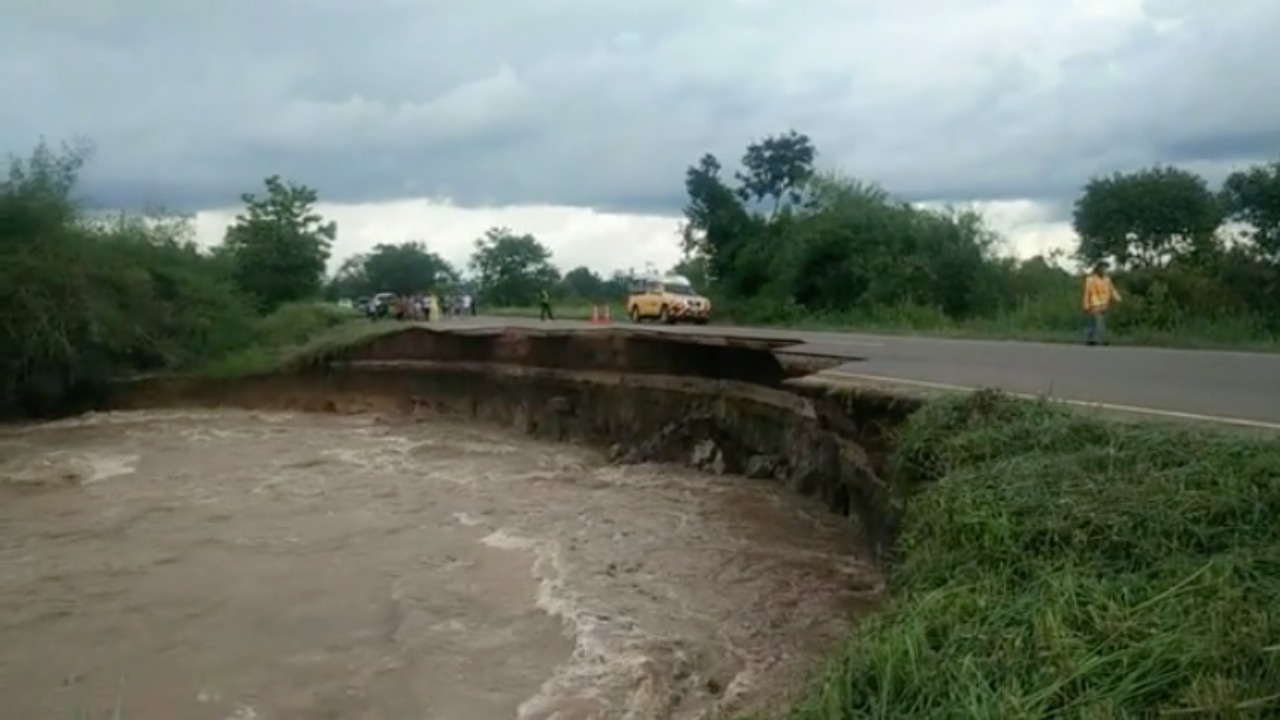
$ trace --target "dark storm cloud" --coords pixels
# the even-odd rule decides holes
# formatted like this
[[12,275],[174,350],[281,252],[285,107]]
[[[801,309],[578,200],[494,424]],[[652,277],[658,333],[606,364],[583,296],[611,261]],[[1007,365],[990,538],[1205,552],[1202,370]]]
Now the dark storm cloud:
[[83,189],[101,206],[154,205],[187,210],[226,206],[274,172],[314,185],[326,200],[355,202],[415,196],[446,196],[467,204],[567,203],[636,211],[677,211],[682,203],[684,168],[709,150],[731,164],[750,140],[794,127],[814,137],[823,162],[915,200],[1038,199],[1064,208],[1088,176],[1160,162],[1190,162],[1217,169],[1274,155],[1280,147],[1280,75],[1270,71],[1280,60],[1280,4],[1259,2],[989,0],[982,3],[951,0],[715,0],[624,4],[579,0],[432,3],[386,0],[275,3],[199,0],[183,3],[0,0],[0,84],[8,101],[0,119],[0,150],[24,154],[38,138],[90,137],[98,148]]

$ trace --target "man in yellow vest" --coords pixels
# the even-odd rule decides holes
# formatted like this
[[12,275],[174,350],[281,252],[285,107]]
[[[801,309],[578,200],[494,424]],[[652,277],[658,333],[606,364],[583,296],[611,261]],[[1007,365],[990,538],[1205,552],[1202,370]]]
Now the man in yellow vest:
[[1108,344],[1105,335],[1106,329],[1105,318],[1107,311],[1112,303],[1121,301],[1121,297],[1108,274],[1108,264],[1104,261],[1095,264],[1091,272],[1086,276],[1083,297],[1083,308],[1088,317],[1086,335],[1087,345]]
[[549,292],[544,288],[539,292],[540,318],[541,321],[549,320],[554,321],[555,319],[551,308]]

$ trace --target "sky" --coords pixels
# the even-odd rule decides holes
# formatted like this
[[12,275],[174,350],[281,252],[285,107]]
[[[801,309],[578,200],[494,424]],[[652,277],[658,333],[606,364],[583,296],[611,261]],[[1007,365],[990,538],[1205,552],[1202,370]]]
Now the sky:
[[1231,170],[1280,154],[1280,5],[1266,0],[704,0],[359,0],[187,0],[181,4],[142,0],[0,0],[0,87],[9,101],[0,117],[0,151],[23,156],[43,137],[53,141],[87,137],[96,146],[80,191],[97,208],[163,207],[195,214],[198,237],[218,242],[241,192],[258,190],[265,175],[278,174],[318,189],[322,212],[340,226],[334,261],[382,242],[422,240],[451,261],[465,263],[474,239],[495,224],[539,236],[563,268],[584,264],[606,271],[676,261],[684,170],[708,151],[732,167],[749,142],[793,128],[810,136],[819,150],[818,166],[876,182],[909,201],[975,204],[1021,256],[1070,245],[1069,207],[1089,176],[1165,163],[1187,166],[1216,181]]

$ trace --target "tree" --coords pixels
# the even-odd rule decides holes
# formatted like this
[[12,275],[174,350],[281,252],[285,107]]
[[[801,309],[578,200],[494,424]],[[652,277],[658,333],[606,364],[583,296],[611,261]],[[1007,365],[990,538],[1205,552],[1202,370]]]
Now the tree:
[[697,288],[705,290],[708,283],[706,258],[698,257],[686,257],[675,264],[670,270],[671,274],[681,275],[690,281]]
[[195,246],[190,219],[117,213],[107,216],[83,212],[74,199],[78,174],[88,154],[84,145],[64,147],[59,155],[42,142],[28,159],[12,159],[6,180],[0,180],[0,359],[0,415],[37,416],[81,407],[105,387],[111,377],[141,370],[179,367],[241,345],[250,337],[250,312],[219,264]]
[[266,194],[260,197],[248,192],[240,196],[246,207],[226,233],[224,244],[232,259],[235,281],[242,291],[252,297],[260,310],[270,311],[282,304],[320,295],[325,268],[336,233],[336,223],[326,221],[314,209],[318,193],[308,187],[283,180],[274,174],[265,180]]
[[881,187],[828,173],[810,179],[806,206],[795,214],[788,243],[774,251],[774,273],[795,303],[811,311],[835,311],[862,310],[905,305],[926,306],[954,318],[974,314],[981,304],[999,301],[981,290],[995,236],[972,210],[927,210],[896,201]]
[[1220,195],[1224,211],[1229,219],[1247,225],[1244,236],[1260,257],[1280,264],[1280,160],[1231,173],[1224,182]]
[[563,278],[561,284],[566,294],[576,299],[593,301],[600,300],[605,294],[605,281],[596,272],[585,266],[579,266],[566,273]]
[[436,253],[430,251],[423,242],[411,241],[397,244],[378,244],[371,251],[348,258],[339,269],[334,278],[334,294],[340,297],[370,296],[379,292],[390,292],[398,294],[410,294],[437,289],[441,286],[456,283],[459,277],[451,265]]
[[749,145],[742,159],[742,164],[746,171],[735,174],[740,183],[737,193],[741,201],[755,203],[768,202],[771,207],[769,215],[770,220],[776,217],[784,202],[799,203],[802,199],[802,191],[806,183],[813,177],[816,151],[809,137],[792,130],[785,134],[767,137],[763,140]]
[[1221,206],[1203,178],[1193,172],[1173,167],[1158,166],[1127,174],[1117,173],[1110,176],[1093,178],[1085,186],[1074,208],[1073,225],[1080,238],[1079,258],[1089,263],[1112,258],[1120,268],[1147,268],[1163,266],[1175,258],[1182,259],[1204,256],[1216,248],[1216,234],[1223,220]]
[[705,154],[698,163],[687,170],[685,184],[689,200],[684,210],[685,222],[681,231],[685,256],[702,256],[708,260],[708,275],[715,279],[728,279],[736,255],[756,230],[755,224],[737,195],[720,177],[722,166],[713,154]]
[[559,273],[550,262],[551,251],[530,234],[518,235],[508,228],[495,228],[488,229],[484,236],[475,241],[475,250],[470,261],[470,266],[477,276],[484,301],[491,307],[527,305],[535,301],[540,290],[550,289],[559,282]]

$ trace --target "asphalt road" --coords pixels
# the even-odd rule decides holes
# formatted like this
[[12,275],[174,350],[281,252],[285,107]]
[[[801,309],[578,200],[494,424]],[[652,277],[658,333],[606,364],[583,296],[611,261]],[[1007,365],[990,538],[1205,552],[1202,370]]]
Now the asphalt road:
[[[826,372],[852,379],[939,389],[997,388],[1012,393],[1041,396],[1112,410],[1280,430],[1280,354],[1126,347],[1095,347],[1061,344],[950,339],[734,327],[663,326],[645,323],[642,328],[659,332],[784,339],[798,343],[786,352],[822,354],[850,361]],[[490,318],[466,323],[577,328],[596,327],[576,320],[546,323],[520,318]]]

